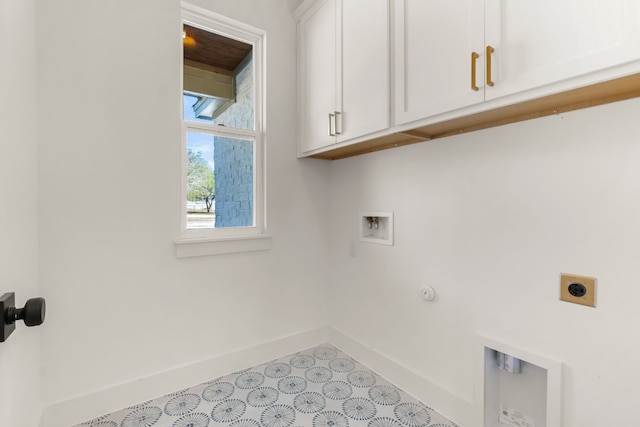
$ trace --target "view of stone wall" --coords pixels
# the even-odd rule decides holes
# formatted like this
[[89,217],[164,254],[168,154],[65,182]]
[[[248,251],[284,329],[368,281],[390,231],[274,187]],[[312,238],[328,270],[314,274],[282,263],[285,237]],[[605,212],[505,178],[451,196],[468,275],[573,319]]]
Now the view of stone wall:
[[[215,227],[237,227],[253,225],[253,141],[219,137],[214,138],[215,192]],[[221,114],[215,118],[215,123],[231,127],[245,129],[254,129],[253,59],[249,57],[236,75],[236,102],[230,106]]]
[[215,221],[215,227],[236,227],[253,225],[253,141],[216,137],[215,142],[214,160],[215,164],[215,210],[216,214]]

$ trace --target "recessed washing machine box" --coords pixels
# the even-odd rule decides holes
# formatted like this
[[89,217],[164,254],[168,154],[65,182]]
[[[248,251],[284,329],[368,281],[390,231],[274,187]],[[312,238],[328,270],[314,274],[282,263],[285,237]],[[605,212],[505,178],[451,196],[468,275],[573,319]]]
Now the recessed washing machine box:
[[361,242],[375,243],[389,245],[393,245],[393,212],[361,212],[359,220],[359,234]]

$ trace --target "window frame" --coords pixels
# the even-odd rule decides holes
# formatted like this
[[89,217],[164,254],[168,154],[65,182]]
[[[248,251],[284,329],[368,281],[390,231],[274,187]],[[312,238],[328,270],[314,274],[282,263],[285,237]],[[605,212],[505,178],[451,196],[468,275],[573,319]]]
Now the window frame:
[[[180,233],[175,242],[178,258],[187,257],[264,250],[271,249],[271,237],[266,233],[265,190],[266,186],[264,146],[265,142],[264,114],[265,98],[265,75],[264,71],[265,57],[265,39],[266,35],[264,31],[186,2],[182,1],[180,35],[184,24],[195,27],[252,45],[254,90],[254,130],[249,130],[227,127],[204,122],[184,120],[182,107],[180,112],[181,128],[181,148]],[[188,132],[197,132],[220,136],[254,141],[254,178],[253,193],[254,221],[253,226],[241,227],[199,228],[187,229],[185,202],[187,194],[187,144],[186,137]],[[183,107],[183,65],[180,66],[180,102]],[[183,54],[179,62],[183,64]]]

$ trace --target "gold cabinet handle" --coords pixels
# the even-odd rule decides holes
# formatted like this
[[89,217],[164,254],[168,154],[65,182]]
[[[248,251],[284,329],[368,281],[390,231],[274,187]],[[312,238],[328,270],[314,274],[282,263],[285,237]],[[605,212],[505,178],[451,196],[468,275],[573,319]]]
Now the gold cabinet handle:
[[486,48],[486,83],[487,85],[492,87],[495,83],[492,81],[492,77],[491,73],[492,69],[492,63],[491,61],[492,57],[492,53],[496,51],[495,50],[492,46],[488,45]]
[[333,129],[332,125],[334,121],[334,117],[335,117],[333,113],[329,113],[328,116],[329,120],[328,133],[330,137],[336,136],[332,129]]
[[342,112],[335,111],[334,114],[335,120],[334,118],[335,128],[335,135],[341,135],[341,132],[338,131],[338,124],[337,126],[338,121],[338,117],[341,113]]
[[471,88],[474,92],[479,90],[479,88],[476,83],[476,64],[478,57],[479,59],[479,54],[475,52],[471,52]]

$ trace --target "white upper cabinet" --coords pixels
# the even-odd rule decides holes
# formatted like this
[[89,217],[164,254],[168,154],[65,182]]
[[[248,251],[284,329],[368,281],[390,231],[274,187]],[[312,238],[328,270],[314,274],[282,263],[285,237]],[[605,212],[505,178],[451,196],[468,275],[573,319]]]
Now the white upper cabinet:
[[499,125],[637,96],[640,85],[640,0],[305,0],[295,13],[298,29],[298,155],[329,159],[340,158]]
[[342,126],[338,141],[344,141],[389,127],[390,104],[389,99],[389,0],[342,0],[342,7]]
[[486,0],[485,43],[495,49],[492,60],[492,75],[495,85],[485,92],[486,99],[492,99],[616,66],[640,58],[640,0]]
[[307,153],[356,138],[389,127],[389,0],[321,0],[304,2],[298,13],[298,44],[299,154]]
[[298,25],[298,85],[299,109],[298,113],[299,137],[299,152],[306,152],[330,145],[336,142],[333,129],[333,121],[330,115],[334,115],[337,108],[336,88],[337,72],[337,57],[336,53],[337,45],[336,0],[327,0],[318,3],[308,10]]
[[[640,59],[640,0],[394,0],[394,37],[395,85],[394,108],[395,124],[403,124],[472,105],[560,82],[566,81],[566,85],[557,90],[569,90],[592,81],[580,81],[575,78]],[[533,95],[523,95],[518,101],[530,99]]]
[[[482,1],[474,0],[394,0],[394,30],[395,90],[394,111],[396,124],[405,123],[483,101],[484,61],[484,6]],[[472,74],[472,52],[478,54],[473,60],[476,73]]]

